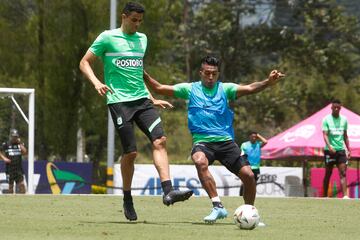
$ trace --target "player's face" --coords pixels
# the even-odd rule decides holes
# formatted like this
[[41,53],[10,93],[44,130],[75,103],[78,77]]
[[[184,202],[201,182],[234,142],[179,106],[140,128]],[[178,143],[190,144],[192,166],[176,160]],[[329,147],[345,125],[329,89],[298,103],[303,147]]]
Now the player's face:
[[341,104],[335,103],[333,103],[331,107],[332,111],[332,115],[337,116],[339,115],[341,108]]
[[122,14],[122,23],[123,29],[126,34],[134,34],[138,29],[143,20],[143,13],[132,12],[128,15],[124,14]]
[[208,88],[213,88],[218,79],[219,75],[218,67],[206,64],[202,64],[202,67],[200,71],[200,75],[202,82],[203,85]]
[[11,140],[10,138],[11,143],[15,144],[19,142],[18,141],[19,137],[17,136],[11,136]]
[[257,138],[257,135],[255,134],[251,134],[249,137],[250,142],[252,142],[252,143],[256,142]]

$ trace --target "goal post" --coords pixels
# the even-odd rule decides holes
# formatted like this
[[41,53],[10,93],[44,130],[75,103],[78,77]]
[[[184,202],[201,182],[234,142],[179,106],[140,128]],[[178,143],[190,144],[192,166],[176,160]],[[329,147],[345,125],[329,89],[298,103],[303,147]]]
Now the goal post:
[[[28,124],[28,173],[27,190],[27,194],[35,194],[34,183],[34,143],[35,121],[35,89],[27,88],[0,88],[0,95],[6,95],[11,96],[14,104],[24,119]],[[21,108],[13,97],[14,94],[22,94],[28,96],[28,118],[24,113]]]

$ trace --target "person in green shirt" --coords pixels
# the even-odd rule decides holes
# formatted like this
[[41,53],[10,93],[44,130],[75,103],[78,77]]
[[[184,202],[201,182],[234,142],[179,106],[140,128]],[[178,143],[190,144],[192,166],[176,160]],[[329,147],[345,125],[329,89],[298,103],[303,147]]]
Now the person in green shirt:
[[322,124],[323,136],[325,143],[324,155],[325,161],[325,166],[326,170],[323,182],[323,196],[326,197],[328,196],[328,192],[329,182],[333,169],[335,163],[339,171],[341,187],[345,199],[349,198],[347,192],[347,186],[346,173],[348,161],[350,158],[350,152],[349,141],[347,133],[348,123],[346,117],[340,114],[341,106],[341,102],[338,100],[333,100],[331,107],[332,113],[326,116],[323,120]]
[[[131,185],[134,172],[134,162],[137,155],[136,140],[133,126],[135,122],[139,128],[140,128],[152,143],[154,163],[159,174],[163,191],[163,203],[168,206],[176,202],[187,200],[193,194],[193,190],[180,191],[173,188],[170,178],[169,167],[166,145],[166,138],[161,123],[161,119],[158,113],[153,106],[155,104],[163,107],[172,106],[167,102],[153,99],[146,87],[143,80],[143,60],[147,46],[147,38],[145,34],[136,31],[142,22],[145,11],[144,7],[140,4],[132,2],[128,2],[123,9],[121,16],[122,22],[120,28],[106,31],[100,34],[93,43],[80,62],[80,69],[86,77],[94,86],[100,96],[106,96],[107,104],[115,126],[120,137],[123,150],[123,154],[121,158],[121,172],[123,183],[124,202],[123,205],[125,217],[131,221],[137,220],[137,215],[133,205],[133,201],[131,193]],[[104,84],[95,75],[91,65],[98,57],[102,60],[104,67]]]
[[220,62],[216,57],[210,56],[206,56],[201,61],[201,67],[199,72],[201,80],[197,82],[187,83],[182,83],[174,85],[165,85],[160,83],[145,73],[144,78],[149,87],[157,93],[162,95],[171,96],[188,100],[188,127],[192,135],[193,141],[193,147],[191,153],[191,157],[196,167],[199,179],[203,187],[211,200],[213,208],[209,216],[204,217],[204,221],[208,223],[213,223],[217,220],[227,217],[228,213],[222,204],[216,189],[216,184],[213,177],[208,168],[216,159],[231,172],[242,180],[245,186],[244,199],[245,204],[249,204],[254,205],[256,193],[256,187],[253,173],[245,156],[241,156],[241,152],[239,146],[234,142],[233,113],[229,106],[228,101],[233,100],[239,97],[259,92],[270,86],[274,85],[285,75],[279,71],[275,70],[271,71],[267,79],[246,85],[240,85],[233,83],[224,83],[218,80],[220,73]]

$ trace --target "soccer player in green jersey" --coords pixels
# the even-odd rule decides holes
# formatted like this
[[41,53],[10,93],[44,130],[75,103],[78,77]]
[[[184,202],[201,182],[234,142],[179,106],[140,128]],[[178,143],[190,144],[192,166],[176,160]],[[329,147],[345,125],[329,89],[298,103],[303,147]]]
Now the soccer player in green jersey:
[[325,146],[324,154],[326,171],[323,182],[323,196],[326,197],[328,196],[328,191],[329,181],[333,170],[333,166],[336,164],[339,172],[342,191],[345,199],[349,198],[347,192],[347,185],[346,174],[348,159],[350,159],[350,152],[349,141],[347,133],[348,123],[346,117],[340,114],[341,106],[341,102],[338,100],[333,100],[331,107],[332,113],[324,117],[322,124],[323,136],[326,145]]
[[[168,158],[166,148],[166,138],[161,123],[160,116],[153,106],[155,103],[161,106],[166,106],[168,102],[152,99],[143,81],[143,60],[147,46],[147,38],[145,34],[136,31],[142,22],[145,11],[144,7],[138,3],[130,2],[125,5],[121,15],[122,20],[121,27],[117,29],[106,31],[100,34],[83,57],[80,63],[80,68],[83,73],[94,86],[96,90],[101,96],[106,95],[108,107],[114,123],[120,137],[123,150],[123,154],[121,158],[121,173],[123,181],[124,205],[123,203],[125,217],[131,221],[137,220],[137,215],[133,206],[133,202],[131,192],[131,184],[134,171],[134,162],[137,155],[136,141],[133,127],[134,121],[152,143],[154,163],[160,177],[162,188],[164,192],[163,203],[168,206],[176,202],[186,200],[194,193],[190,190],[184,191],[174,190],[170,179]],[[104,73],[105,83],[102,83],[95,75],[90,64],[95,61],[97,57],[101,58],[104,65]]]
[[241,179],[245,186],[244,199],[245,204],[254,204],[256,193],[256,188],[254,176],[246,156],[241,156],[241,152],[238,146],[234,141],[233,118],[233,112],[229,107],[228,102],[242,96],[258,92],[276,83],[285,75],[276,70],[271,71],[267,79],[260,82],[256,82],[246,85],[240,85],[233,83],[224,83],[218,81],[220,65],[220,61],[216,57],[206,56],[201,62],[200,76],[201,80],[197,82],[189,83],[182,83],[174,85],[165,85],[161,84],[145,73],[144,78],[150,87],[157,93],[168,96],[172,96],[188,100],[188,126],[193,138],[193,148],[191,154],[192,159],[196,167],[200,181],[212,202],[213,207],[211,213],[203,219],[208,223],[213,223],[217,220],[227,217],[228,213],[222,204],[217,192],[215,181],[208,168],[216,159],[231,172]]

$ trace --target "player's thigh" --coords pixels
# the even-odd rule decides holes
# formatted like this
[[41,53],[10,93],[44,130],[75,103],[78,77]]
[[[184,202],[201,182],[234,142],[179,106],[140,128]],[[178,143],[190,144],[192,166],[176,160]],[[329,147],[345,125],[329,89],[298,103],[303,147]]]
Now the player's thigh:
[[20,168],[12,171],[7,175],[8,180],[9,184],[13,184],[15,182],[17,184],[22,183],[20,182],[24,181],[24,177],[23,172],[21,168],[21,165]]
[[336,155],[336,164],[339,171],[340,178],[346,176],[346,172],[348,163],[348,158],[347,158],[345,150],[341,151],[338,151]]
[[153,107],[149,107],[149,108],[141,110],[136,113],[134,117],[134,120],[140,129],[148,138],[153,143],[156,139],[160,138],[165,135],[164,132],[160,116],[157,110]]
[[324,153],[324,163],[326,168],[331,168],[335,165],[337,160],[336,159],[336,153],[330,153],[330,151],[329,150],[325,150]]
[[127,117],[122,109],[120,104],[110,104],[112,105],[108,105],[116,131],[117,131],[120,138],[122,147],[123,149],[123,153],[128,153],[136,151],[136,142],[134,130],[134,127],[131,119],[127,121]]
[[245,185],[250,180],[255,180],[255,177],[253,172],[250,166],[251,165],[242,165],[237,175]]
[[17,174],[19,171],[18,166],[19,168],[19,164],[10,163],[8,166],[7,171],[7,175],[8,181],[12,183],[15,182],[16,179],[18,174]]
[[249,166],[249,162],[246,157],[247,156],[241,156],[241,151],[237,144],[236,143],[232,141],[228,141],[219,146],[219,148],[217,149],[215,158],[221,162],[227,169],[233,173],[238,176],[241,168],[245,166]]
[[348,165],[348,158],[347,158],[345,150],[340,150],[342,151],[337,151],[336,154],[335,159],[336,157],[336,163],[338,167],[340,165],[338,164],[343,164]]

